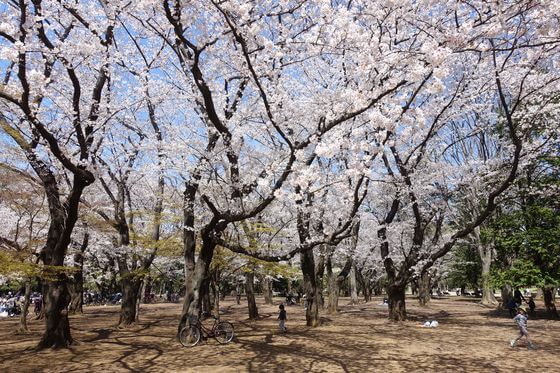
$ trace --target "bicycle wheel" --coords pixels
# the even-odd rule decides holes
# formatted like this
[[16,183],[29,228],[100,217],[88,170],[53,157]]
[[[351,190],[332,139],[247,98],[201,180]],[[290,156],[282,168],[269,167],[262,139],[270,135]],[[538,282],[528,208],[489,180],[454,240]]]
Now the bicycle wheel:
[[193,325],[190,325],[183,328],[180,333],[180,341],[183,346],[187,347],[191,347],[196,345],[200,340],[201,334],[200,330],[197,326]]
[[226,344],[232,341],[232,340],[234,336],[234,330],[233,325],[229,322],[223,321],[218,323],[214,329],[213,333],[216,340],[221,344]]

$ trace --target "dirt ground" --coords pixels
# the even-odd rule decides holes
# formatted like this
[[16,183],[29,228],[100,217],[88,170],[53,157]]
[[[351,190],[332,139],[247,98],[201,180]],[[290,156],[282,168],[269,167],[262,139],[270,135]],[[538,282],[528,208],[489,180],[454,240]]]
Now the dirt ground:
[[[264,305],[262,298],[258,304],[261,317],[258,321],[248,321],[245,304],[237,305],[229,298],[222,302],[223,319],[234,323],[236,335],[233,342],[227,345],[220,345],[212,338],[193,348],[184,348],[173,338],[180,309],[180,304],[142,305],[140,324],[134,328],[119,330],[113,327],[118,318],[118,306],[86,307],[84,315],[70,317],[73,336],[80,343],[67,350],[34,351],[42,331],[42,322],[30,320],[31,334],[15,335],[17,319],[0,319],[0,372],[230,372],[413,372],[487,372],[507,371],[560,372],[560,321],[547,319],[540,313],[529,321],[529,333],[538,347],[536,351],[528,350],[523,343],[512,349],[508,343],[516,333],[516,329],[507,312],[482,307],[473,299],[452,297],[444,299],[434,299],[428,308],[420,308],[412,298],[406,301],[411,320],[400,324],[388,322],[386,318],[387,311],[378,298],[368,303],[348,306],[348,299],[341,298],[339,314],[322,313],[322,326],[315,328],[305,327],[304,312],[302,306],[288,306],[287,334],[277,332],[278,297],[274,306]],[[436,319],[440,326],[434,329],[418,327],[423,321]],[[542,303],[537,303],[537,309],[542,308]]]

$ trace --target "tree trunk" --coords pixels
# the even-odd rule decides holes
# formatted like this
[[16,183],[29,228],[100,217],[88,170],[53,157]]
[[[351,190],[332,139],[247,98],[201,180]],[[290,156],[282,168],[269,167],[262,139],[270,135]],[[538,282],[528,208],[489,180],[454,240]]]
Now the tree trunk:
[[208,288],[204,283],[209,277],[209,269],[212,259],[215,247],[215,243],[210,236],[214,233],[203,229],[201,233],[202,239],[202,246],[197,260],[194,264],[194,245],[192,252],[185,254],[185,277],[186,293],[180,320],[177,332],[177,338],[180,332],[185,326],[190,318],[199,318],[201,314],[202,301]]
[[51,347],[55,348],[68,347],[74,342],[71,336],[67,308],[69,301],[69,296],[67,288],[67,280],[65,274],[59,274],[57,280],[45,280],[43,283],[43,291],[46,329],[39,344],[39,348],[46,348]]
[[210,284],[212,292],[213,298],[212,308],[213,310],[213,315],[218,318],[219,318],[220,304],[220,299],[221,299],[219,287],[219,280],[217,280],[218,275],[219,274],[215,273],[213,279]]
[[309,326],[315,327],[319,325],[319,305],[317,301],[318,297],[317,291],[315,269],[315,264],[312,250],[308,250],[300,254],[300,263],[303,275],[303,284],[304,292],[306,297],[305,301],[306,305],[306,325]]
[[254,272],[251,271],[246,274],[246,279],[245,288],[248,306],[249,319],[258,319],[259,313],[258,315],[258,310],[255,299],[254,290]]
[[[272,280],[268,277],[265,276],[263,279],[264,289],[263,289],[265,305],[266,304],[270,305],[273,304],[273,297]],[[287,294],[290,295],[290,293]]]
[[371,290],[369,286],[368,281],[359,270],[356,269],[356,275],[358,282],[361,286],[365,304],[371,300]]
[[328,298],[327,311],[330,313],[336,313],[338,304],[339,291],[336,274],[332,270],[332,266],[331,257],[329,256],[326,262],[327,277],[328,283],[328,292],[329,290]]
[[550,316],[557,318],[559,317],[559,315],[555,306],[555,294],[556,288],[554,287],[543,287],[542,289],[543,293],[544,301],[547,312]]
[[75,253],[74,258],[74,267],[76,271],[73,276],[73,280],[69,284],[69,290],[71,298],[69,309],[69,314],[83,313],[83,269],[84,261],[83,257],[88,245],[89,239],[89,234],[86,232],[82,243],[79,252]]
[[412,295],[416,295],[420,292],[419,291],[418,281],[414,280],[411,280],[410,284],[411,288]]
[[[507,305],[509,302],[513,297],[513,293],[512,288],[511,286],[506,284],[505,286],[504,284],[501,290],[502,306],[503,308],[507,308]],[[463,294],[463,289],[461,289],[461,294]]]
[[238,305],[240,304],[241,292],[241,288],[239,279],[237,279],[236,282],[236,291],[235,289],[236,304]]
[[323,280],[325,269],[325,255],[319,255],[315,270],[315,288],[316,286],[315,295],[316,293],[315,299],[318,308],[324,308],[323,285]]
[[30,303],[31,287],[31,280],[28,278],[26,278],[25,283],[25,288],[24,301],[21,307],[20,322],[20,326],[18,332],[20,332],[24,333],[29,331],[27,324],[27,316]]
[[391,281],[388,281],[386,291],[387,289],[389,312],[389,319],[395,321],[402,321],[406,320],[405,292],[405,286],[401,284],[397,283],[391,283]]
[[356,270],[354,265],[353,265],[350,272],[350,284],[351,292],[350,290],[351,296],[351,304],[358,304],[358,297],[356,279]]
[[422,273],[422,274],[418,280],[418,294],[419,304],[422,306],[427,306],[430,301],[431,297],[431,280],[429,272],[425,271],[427,272]]
[[482,244],[480,237],[480,227],[477,227],[474,232],[477,238],[478,246],[478,252],[481,260],[482,270],[482,297],[481,304],[491,306],[496,306],[498,303],[494,295],[493,290],[490,283],[490,272],[492,260],[492,246]]
[[137,278],[121,278],[122,299],[119,322],[118,323],[118,327],[122,328],[130,326],[136,323],[137,319],[137,302],[142,280]]
[[209,279],[205,279],[202,284],[200,292],[201,305],[201,309],[200,312],[204,315],[210,314],[212,311],[212,303],[210,291],[210,281]]

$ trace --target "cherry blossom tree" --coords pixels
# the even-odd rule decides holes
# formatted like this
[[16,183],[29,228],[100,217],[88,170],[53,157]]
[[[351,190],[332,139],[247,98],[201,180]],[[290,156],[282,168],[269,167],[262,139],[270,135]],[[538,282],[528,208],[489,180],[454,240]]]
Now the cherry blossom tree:
[[[0,122],[3,129],[22,150],[44,188],[50,212],[50,223],[46,244],[41,248],[40,258],[45,267],[62,266],[78,214],[79,201],[85,188],[95,181],[90,165],[95,132],[107,120],[103,115],[103,92],[109,82],[111,53],[115,26],[115,15],[121,4],[93,3],[85,5],[22,0],[8,3],[9,12],[3,13],[0,34],[4,78],[0,90],[0,97],[3,113]],[[38,346],[43,347],[65,347],[72,343],[66,308],[68,304],[67,276],[63,272],[43,283],[46,330]]]

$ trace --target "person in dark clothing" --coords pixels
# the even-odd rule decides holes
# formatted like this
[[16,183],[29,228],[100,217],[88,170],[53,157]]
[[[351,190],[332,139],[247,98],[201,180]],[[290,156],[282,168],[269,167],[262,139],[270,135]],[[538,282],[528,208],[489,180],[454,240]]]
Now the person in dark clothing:
[[514,299],[518,306],[520,306],[522,305],[522,301],[526,301],[524,297],[519,289],[520,288],[516,288],[514,294]]
[[531,315],[535,315],[535,310],[536,306],[534,301],[532,297],[529,297],[529,301],[527,302],[529,307],[529,312]]
[[279,322],[279,328],[281,332],[286,332],[287,328],[285,326],[285,322],[287,319],[287,314],[284,308],[284,306],[282,303],[279,307],[279,314],[278,318]]
[[507,307],[509,311],[510,317],[514,317],[516,315],[517,311],[517,307],[516,300],[512,298],[512,299],[509,300],[507,304]]

